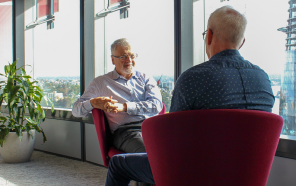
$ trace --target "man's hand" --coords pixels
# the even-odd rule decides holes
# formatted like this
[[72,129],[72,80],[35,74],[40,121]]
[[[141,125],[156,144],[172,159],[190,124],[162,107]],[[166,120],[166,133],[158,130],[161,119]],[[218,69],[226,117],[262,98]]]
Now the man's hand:
[[126,103],[122,104],[123,103],[115,103],[113,104],[109,102],[105,104],[105,108],[107,109],[107,112],[111,112],[116,113],[121,112],[125,112],[127,111],[127,107]]
[[108,110],[111,109],[106,106],[108,105],[112,105],[118,102],[117,100],[112,99],[112,96],[108,97],[98,97],[90,100],[91,105],[95,108],[97,108],[108,112]]

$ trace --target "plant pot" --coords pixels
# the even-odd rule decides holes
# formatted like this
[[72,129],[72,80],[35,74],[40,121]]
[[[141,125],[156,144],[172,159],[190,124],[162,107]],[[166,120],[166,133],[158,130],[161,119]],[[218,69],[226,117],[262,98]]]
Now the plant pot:
[[35,130],[32,130],[33,138],[33,140],[27,132],[23,132],[23,137],[21,142],[18,136],[17,136],[15,132],[11,132],[6,136],[5,141],[2,148],[1,146],[0,149],[0,154],[5,162],[8,163],[21,163],[30,161],[34,148],[35,140]]

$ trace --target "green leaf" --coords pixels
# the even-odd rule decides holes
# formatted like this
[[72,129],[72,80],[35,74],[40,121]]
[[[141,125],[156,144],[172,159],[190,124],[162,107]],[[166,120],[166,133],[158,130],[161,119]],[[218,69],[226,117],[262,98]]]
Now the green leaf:
[[[39,83],[39,81],[35,80],[32,82],[32,84],[37,83]],[[35,86],[34,85],[34,87],[35,87]],[[38,86],[37,85],[37,87],[38,87]]]
[[0,131],[0,146],[3,147],[3,144],[5,140],[5,138],[8,134],[10,130],[8,129],[10,128],[1,128]]
[[11,91],[12,92],[8,93],[8,100],[9,98],[8,102],[12,102],[17,93],[21,86],[17,85],[15,87],[14,85],[11,89]]
[[[38,123],[31,119],[32,118],[26,117],[24,118],[30,123],[36,125],[38,125]],[[40,130],[40,129],[39,128],[39,130]]]
[[33,138],[32,128],[30,124],[28,124],[26,125],[26,129],[27,133],[31,136],[32,140]]
[[32,86],[41,92],[43,90],[38,86]]
[[33,128],[38,132],[42,132],[42,131],[38,125],[32,125]]
[[42,110],[42,120],[44,123],[45,119],[45,112],[46,111]]
[[4,94],[1,94],[0,97],[0,107],[1,107],[3,102],[4,96]]
[[30,89],[31,88],[29,83],[27,81],[23,80],[22,79],[22,83],[25,88],[25,92],[27,92],[28,93]]
[[17,82],[21,84],[22,82],[22,80],[18,79],[16,79]]
[[23,138],[22,133],[22,126],[16,124],[15,126],[15,130],[18,137],[19,137],[20,141],[22,141],[22,136]]
[[42,99],[39,97],[35,95],[33,96],[34,102],[35,104],[40,105]]
[[49,99],[47,96],[45,96],[43,97],[46,102],[46,103],[48,106],[47,101],[50,103],[51,107],[51,110],[53,114],[54,112],[54,105],[50,97]]
[[9,75],[10,67],[10,62],[9,65],[5,65],[4,69],[5,71],[5,75],[8,76]]
[[38,113],[41,113],[42,111],[41,105],[39,104],[37,105]]
[[8,119],[4,116],[0,116],[0,120],[5,121]]
[[29,99],[29,103],[28,108],[31,119],[32,118],[34,117],[35,104],[34,103],[31,99]]
[[47,140],[46,136],[43,130],[41,131],[43,135],[43,142],[44,144]]
[[33,92],[40,97],[43,97],[45,95],[41,92],[36,90]]
[[20,123],[21,109],[22,111],[21,107],[18,107],[16,113],[16,117],[15,115],[17,123]]
[[21,68],[22,75],[25,76],[27,75],[25,69],[23,68]]

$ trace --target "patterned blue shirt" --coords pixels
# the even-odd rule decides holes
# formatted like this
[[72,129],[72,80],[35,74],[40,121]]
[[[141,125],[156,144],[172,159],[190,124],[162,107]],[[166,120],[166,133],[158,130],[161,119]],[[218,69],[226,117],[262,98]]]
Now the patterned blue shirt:
[[257,66],[244,59],[237,50],[225,50],[214,55],[210,60],[199,65],[194,66],[186,71],[178,78],[173,94],[170,112],[201,109],[247,109],[271,112],[275,100],[268,75],[263,70]]
[[103,96],[105,97],[114,96],[111,98],[116,100],[120,103],[127,103],[127,112],[109,113],[105,111],[110,127],[111,131],[113,132],[117,129],[119,125],[142,120],[158,114],[162,109],[162,97],[159,89],[154,78],[146,75],[146,74],[136,71],[134,71],[132,77],[127,81],[123,76],[119,75],[115,69],[107,74],[98,77],[94,79],[86,89],[82,96],[75,102],[73,106],[72,113],[75,117],[87,117],[89,113],[93,108],[90,102],[90,99]]

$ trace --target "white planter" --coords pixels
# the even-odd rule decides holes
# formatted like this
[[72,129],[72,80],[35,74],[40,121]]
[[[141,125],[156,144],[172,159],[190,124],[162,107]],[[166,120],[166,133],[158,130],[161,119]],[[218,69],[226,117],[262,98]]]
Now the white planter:
[[33,138],[33,139],[28,135],[26,131],[24,132],[23,133],[23,137],[21,142],[18,136],[17,136],[15,132],[11,132],[6,136],[5,141],[2,148],[1,146],[0,149],[0,153],[5,163],[19,163],[26,162],[30,161],[34,148],[35,140],[35,130],[32,130]]

